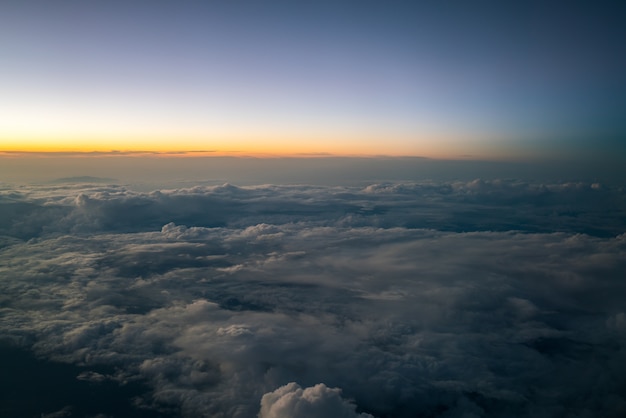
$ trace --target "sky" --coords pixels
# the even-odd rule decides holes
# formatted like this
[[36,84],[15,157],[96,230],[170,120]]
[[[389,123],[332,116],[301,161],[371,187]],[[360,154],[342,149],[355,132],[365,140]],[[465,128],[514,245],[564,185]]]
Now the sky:
[[382,155],[445,158],[503,159],[575,156],[624,154],[623,136],[626,83],[624,7],[617,2],[509,2],[321,1],[311,2],[263,1],[6,1],[0,5],[0,51],[3,63],[0,81],[0,151],[140,151],[163,152],[200,151],[225,155]]
[[625,8],[617,2],[289,1],[2,1],[0,8],[0,416],[16,418],[417,418],[577,418],[626,416],[626,118]]

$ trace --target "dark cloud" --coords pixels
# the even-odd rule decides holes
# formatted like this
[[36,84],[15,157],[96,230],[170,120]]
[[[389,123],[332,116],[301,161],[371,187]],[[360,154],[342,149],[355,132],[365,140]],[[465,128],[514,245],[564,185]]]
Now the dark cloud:
[[26,239],[52,234],[154,231],[171,222],[189,227],[244,227],[265,224],[311,223],[328,226],[425,228],[457,232],[478,231],[569,232],[608,237],[623,233],[626,223],[623,214],[626,207],[626,195],[622,188],[594,183],[565,183],[543,184],[497,180],[489,181],[475,180],[470,182],[391,184],[375,184],[365,187],[261,186],[240,188],[229,184],[140,193],[119,186],[73,185],[2,191],[0,195],[0,233],[7,237]]
[[[590,183],[539,184],[510,181],[477,181],[461,183],[375,184],[366,187],[260,186],[243,188],[229,185],[140,193],[117,186],[72,185],[1,191],[3,246],[0,250],[0,339],[6,344],[34,352],[43,363],[71,365],[74,384],[97,388],[132,387],[134,391],[117,393],[127,407],[154,416],[292,417],[303,416],[451,417],[472,416],[622,416],[626,411],[626,316],[623,303],[626,293],[626,244],[623,189]],[[70,397],[40,413],[59,414],[75,411],[83,405]],[[114,414],[109,409],[89,413]],[[25,392],[22,399],[39,396]],[[14,377],[3,378],[8,386]]]
[[3,376],[0,380],[0,414],[4,417],[43,417],[50,418],[73,417],[86,417],[99,418],[123,416],[130,416],[148,418],[163,418],[164,416],[153,410],[140,410],[133,405],[133,398],[140,395],[149,389],[143,382],[134,382],[122,385],[95,371],[86,371],[75,365],[46,361],[36,358],[30,353],[0,344],[0,366],[3,371]]

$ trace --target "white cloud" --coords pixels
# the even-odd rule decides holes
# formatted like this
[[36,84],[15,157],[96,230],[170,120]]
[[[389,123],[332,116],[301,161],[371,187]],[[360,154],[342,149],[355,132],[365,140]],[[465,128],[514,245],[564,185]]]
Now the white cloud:
[[296,383],[292,382],[262,396],[259,418],[340,418],[373,417],[369,414],[355,412],[356,406],[352,403],[342,398],[340,388],[329,388],[322,383],[303,389]]

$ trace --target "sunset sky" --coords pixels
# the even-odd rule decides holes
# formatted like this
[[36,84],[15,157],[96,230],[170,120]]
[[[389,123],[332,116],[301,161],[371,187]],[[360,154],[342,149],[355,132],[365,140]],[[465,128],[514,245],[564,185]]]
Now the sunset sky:
[[626,1],[592,0],[0,0],[0,417],[269,418],[447,418],[626,417]]
[[312,154],[422,156],[441,158],[505,158],[584,153],[592,149],[624,152],[626,77],[624,7],[614,2],[536,2],[482,2],[352,1],[289,2],[285,1],[6,1],[0,5],[0,52],[2,60],[0,83],[0,151],[206,151],[219,154],[274,155]]

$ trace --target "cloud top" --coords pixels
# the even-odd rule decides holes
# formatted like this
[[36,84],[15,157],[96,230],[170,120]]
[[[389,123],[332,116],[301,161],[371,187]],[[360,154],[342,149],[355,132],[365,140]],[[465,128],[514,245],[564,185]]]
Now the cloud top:
[[323,383],[302,389],[296,382],[291,382],[263,396],[261,402],[261,408],[258,418],[372,418],[372,415],[364,413],[357,413],[355,405],[341,396],[341,388],[329,388]]
[[[137,388],[126,403],[156,416],[196,417],[311,416],[444,417],[624,416],[626,412],[626,334],[625,299],[626,243],[623,189],[591,183],[533,183],[479,180],[470,182],[386,183],[355,187],[277,186],[238,187],[233,185],[139,192],[113,185],[73,184],[0,189],[0,346],[8,342],[49,362],[61,362],[76,368],[72,381],[99,390],[117,385]],[[69,405],[79,410],[70,393],[63,403],[48,405],[46,411],[59,411]],[[56,367],[42,367],[43,373],[53,373]],[[39,399],[33,391],[24,398]],[[61,381],[51,374],[46,381]]]

